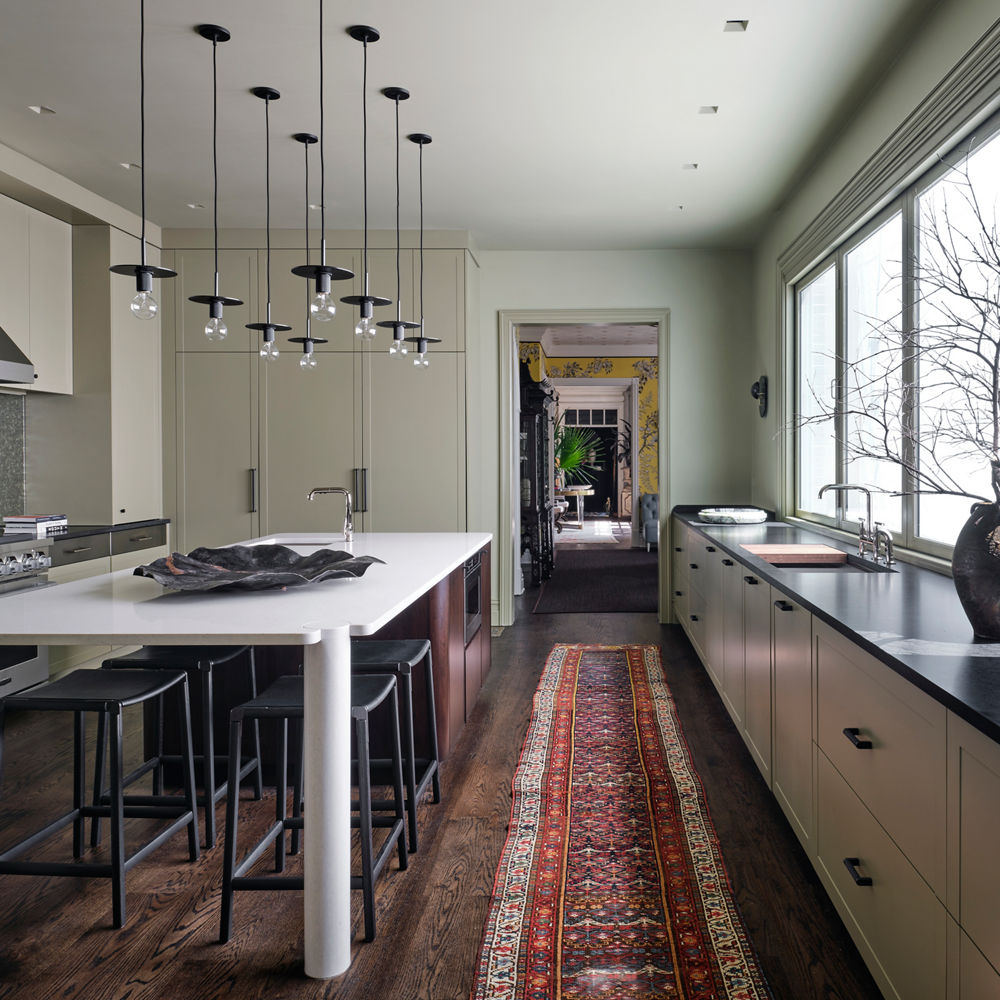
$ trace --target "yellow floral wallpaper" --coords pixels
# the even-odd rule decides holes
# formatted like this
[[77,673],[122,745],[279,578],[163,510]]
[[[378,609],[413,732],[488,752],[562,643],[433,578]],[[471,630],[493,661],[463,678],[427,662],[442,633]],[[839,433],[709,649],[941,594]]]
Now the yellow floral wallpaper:
[[637,449],[638,493],[658,493],[658,359],[654,357],[596,357],[548,358],[538,342],[520,343],[519,358],[528,364],[532,378],[539,382],[542,377],[559,378],[636,378],[638,382],[638,426],[632,429],[633,447]]

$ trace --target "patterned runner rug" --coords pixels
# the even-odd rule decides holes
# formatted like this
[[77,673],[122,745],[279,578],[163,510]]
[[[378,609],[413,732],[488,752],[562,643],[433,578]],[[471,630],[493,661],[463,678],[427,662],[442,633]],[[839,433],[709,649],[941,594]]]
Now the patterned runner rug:
[[656,645],[601,646],[559,644],[550,653],[539,684],[522,754],[514,779],[511,824],[498,869],[472,991],[472,1000],[554,1000],[558,998],[756,1000],[770,996],[735,906],[701,788],[678,724]]

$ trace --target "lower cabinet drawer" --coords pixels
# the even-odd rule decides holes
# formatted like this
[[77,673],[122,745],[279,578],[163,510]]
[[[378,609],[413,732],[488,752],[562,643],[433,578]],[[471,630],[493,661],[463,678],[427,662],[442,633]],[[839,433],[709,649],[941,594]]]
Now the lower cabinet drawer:
[[996,1000],[1000,995],[1000,975],[972,942],[964,932],[959,931],[960,936],[959,947],[959,990],[957,1000]]
[[818,620],[815,624],[815,643],[817,698],[817,743],[904,853],[941,898],[945,900],[947,805],[947,710],[886,666]]
[[946,965],[948,918],[945,908],[822,752],[817,752],[818,806],[816,865],[823,883],[885,997],[900,1000],[942,1000],[946,995]]

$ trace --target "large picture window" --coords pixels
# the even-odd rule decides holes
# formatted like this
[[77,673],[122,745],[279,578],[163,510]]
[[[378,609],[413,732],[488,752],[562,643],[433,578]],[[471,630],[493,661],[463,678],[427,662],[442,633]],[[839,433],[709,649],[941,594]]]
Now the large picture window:
[[857,532],[858,519],[865,517],[864,498],[858,491],[817,493],[825,483],[858,483],[872,490],[873,520],[881,522],[903,546],[942,555],[952,546],[974,498],[994,499],[990,460],[1000,457],[996,432],[1000,402],[1000,137],[995,134],[956,153],[951,162],[923,179],[795,283],[795,495],[797,516]]

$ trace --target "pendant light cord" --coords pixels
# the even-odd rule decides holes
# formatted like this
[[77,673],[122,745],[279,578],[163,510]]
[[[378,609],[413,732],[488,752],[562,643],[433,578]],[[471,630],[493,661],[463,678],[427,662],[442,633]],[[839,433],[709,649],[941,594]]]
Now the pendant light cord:
[[[305,185],[305,244],[306,264],[309,264],[310,256],[309,227],[309,143],[304,141]],[[309,284],[308,278],[305,282],[306,325],[305,338],[311,338],[311,318]]]
[[363,42],[363,77],[362,98],[363,120],[363,227],[363,269],[365,277],[364,295],[368,296],[368,214],[367,191],[367,104],[366,100],[367,86],[367,37]]
[[419,147],[419,213],[420,235],[420,312],[421,336],[424,336],[424,216],[423,193],[423,142]]
[[140,0],[140,177],[141,199],[141,266],[146,267],[146,205],[145,182],[145,76],[144,60],[145,38],[145,19],[144,14],[145,0]]
[[400,258],[401,254],[400,247],[400,141],[399,118],[399,96],[395,100],[396,138],[396,165],[396,266],[397,288],[397,322],[401,320],[401,267]]
[[266,276],[267,302],[267,323],[271,322],[271,251],[270,228],[270,155],[269,108],[270,98],[265,98],[265,125],[266,145],[265,160],[266,182]]
[[325,266],[326,262],[325,229],[325,172],[324,87],[323,0],[319,0],[319,43],[319,77],[320,87],[319,100],[320,122],[320,154],[321,188],[320,208],[321,214],[321,255],[320,264]]
[[219,296],[218,232],[218,165],[217,142],[217,123],[218,119],[217,104],[217,38],[213,36],[212,42],[213,46],[213,216],[214,250],[215,283],[214,294]]

